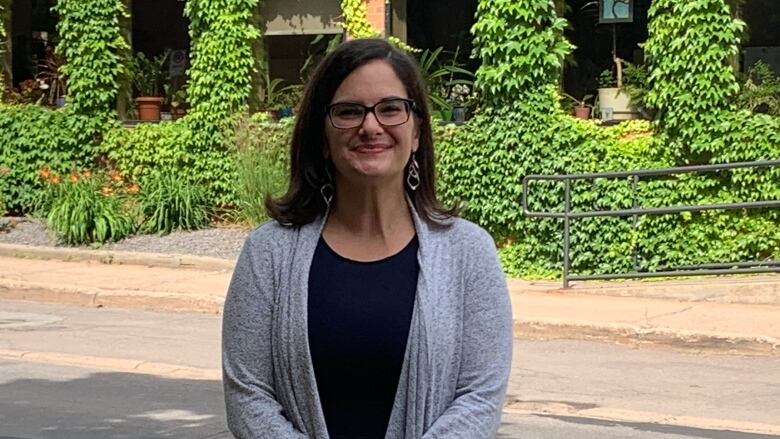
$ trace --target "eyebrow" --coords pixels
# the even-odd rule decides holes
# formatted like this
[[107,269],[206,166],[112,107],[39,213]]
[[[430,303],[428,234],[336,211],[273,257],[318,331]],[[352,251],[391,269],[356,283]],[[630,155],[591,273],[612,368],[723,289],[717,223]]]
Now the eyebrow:
[[[338,104],[356,104],[365,105],[365,103],[360,101],[354,100],[343,100],[345,101],[340,101],[332,102],[331,105]],[[376,102],[377,104],[383,102],[399,99],[411,99],[409,98],[398,96],[388,96],[380,99]]]

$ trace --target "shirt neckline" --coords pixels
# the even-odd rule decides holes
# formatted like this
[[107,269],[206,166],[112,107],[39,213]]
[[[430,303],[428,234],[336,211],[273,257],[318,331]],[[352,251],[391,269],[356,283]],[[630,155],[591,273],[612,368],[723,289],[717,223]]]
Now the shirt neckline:
[[415,233],[407,244],[402,249],[395,253],[381,259],[369,261],[360,261],[351,259],[343,256],[334,250],[327,242],[321,234],[319,240],[319,241],[325,249],[329,253],[340,260],[353,264],[368,265],[379,264],[387,262],[408,251],[418,240],[417,234]]

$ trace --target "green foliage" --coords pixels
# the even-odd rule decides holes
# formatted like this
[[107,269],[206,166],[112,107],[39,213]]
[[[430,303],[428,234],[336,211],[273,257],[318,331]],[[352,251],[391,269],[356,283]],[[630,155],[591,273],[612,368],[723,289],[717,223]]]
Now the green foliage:
[[[644,46],[647,59],[650,65],[649,81],[652,86],[645,99],[648,105],[659,110],[660,121],[668,134],[683,145],[699,141],[707,142],[710,138],[709,127],[717,124],[720,110],[728,107],[730,101],[739,90],[729,59],[738,53],[739,38],[745,27],[744,23],[732,18],[729,4],[724,0],[693,0],[682,2],[675,0],[660,0],[652,2],[650,9],[649,38]],[[673,147],[680,158],[688,152],[676,143]]]
[[0,217],[4,216],[7,211],[7,203],[8,201],[6,197],[7,187],[9,186],[7,177],[11,170],[7,166],[0,165]]
[[119,240],[131,234],[134,228],[134,219],[125,196],[114,192],[110,181],[103,175],[80,177],[76,174],[72,174],[73,177],[55,185],[51,194],[51,207],[47,216],[48,228],[63,242],[70,245],[78,245]]
[[98,149],[110,159],[115,167],[133,181],[139,181],[155,172],[176,173],[191,173],[194,159],[188,152],[188,145],[191,141],[192,133],[188,126],[180,120],[174,121],[166,121],[155,124],[140,124],[133,128],[117,127],[106,132],[103,140]]
[[194,0],[186,2],[185,15],[190,20],[191,52],[191,63],[188,96],[191,110],[182,121],[192,133],[187,146],[192,159],[190,171],[201,178],[206,189],[208,199],[217,204],[227,205],[235,203],[235,166],[225,145],[236,116],[246,110],[251,87],[251,73],[254,65],[252,47],[252,42],[262,35],[252,21],[252,14],[258,4],[257,0]]
[[154,58],[149,58],[143,52],[138,52],[134,55],[130,70],[133,80],[136,96],[151,97],[162,97],[164,94],[164,88],[167,82],[168,76],[166,67],[170,51],[166,51]]
[[204,191],[196,182],[179,174],[156,171],[141,180],[141,189],[138,195],[139,209],[140,215],[143,219],[140,226],[141,232],[167,234],[174,230],[195,230],[205,227],[208,223],[208,207]]
[[235,164],[228,148],[221,145],[209,145],[207,142],[222,138],[221,132],[217,134],[198,132],[193,128],[191,116],[188,115],[181,119],[153,124],[141,124],[133,128],[117,127],[106,132],[103,141],[97,150],[108,157],[115,167],[134,181],[139,181],[157,172],[163,172],[176,175],[191,180],[197,177],[206,192],[206,197],[210,205],[235,205],[236,195],[236,173]]
[[[477,19],[472,29],[475,47],[473,54],[483,61],[476,73],[476,86],[481,92],[486,104],[496,108],[506,108],[538,104],[547,109],[554,108],[557,101],[557,90],[563,59],[572,49],[572,45],[562,36],[567,21],[557,17],[554,2],[550,0],[480,0],[477,7]],[[528,94],[531,100],[525,99]]]
[[736,105],[741,108],[756,112],[760,112],[776,116],[780,116],[780,78],[774,74],[768,65],[759,60],[755,65],[751,66],[748,70],[742,77],[740,83],[740,92],[736,98]]
[[211,121],[215,120],[223,123],[233,114],[246,108],[247,102],[251,89],[251,75],[253,64],[252,42],[261,36],[260,32],[251,22],[253,10],[257,7],[258,0],[190,0],[185,7],[185,16],[190,20],[191,56],[190,80],[188,94],[193,113],[199,113],[198,127],[211,128]]
[[55,110],[35,105],[0,105],[0,166],[9,169],[6,177],[7,185],[0,190],[7,201],[7,207],[18,212],[27,212],[32,208],[35,200],[44,186],[39,176],[40,169],[47,168],[51,173],[64,174],[74,169],[85,167],[93,160],[100,135],[107,123],[97,118],[74,114],[71,108]]
[[244,117],[238,123],[230,144],[237,166],[237,192],[239,213],[243,221],[253,226],[258,225],[268,219],[264,203],[266,195],[279,196],[286,188],[289,165],[289,146],[292,134],[293,118],[284,119],[278,124],[265,123],[262,119],[263,112],[249,118]]
[[344,19],[342,25],[348,34],[354,38],[376,38],[381,36],[371,25],[367,18],[367,5],[365,0],[341,0],[341,7]]
[[128,44],[120,33],[119,19],[128,15],[122,0],[58,0],[55,8],[60,18],[57,25],[60,40],[57,51],[65,56],[67,61],[61,70],[68,78],[68,101],[76,113],[95,116],[108,114],[112,109],[118,90],[118,78],[126,72],[118,53],[128,48]]
[[433,108],[434,112],[445,110],[451,111],[454,103],[450,98],[454,88],[464,86],[468,87],[467,96],[473,84],[474,74],[457,63],[457,51],[452,55],[449,62],[440,60],[444,48],[440,47],[432,51],[427,49],[422,52],[417,60],[417,64],[427,88],[427,93]]

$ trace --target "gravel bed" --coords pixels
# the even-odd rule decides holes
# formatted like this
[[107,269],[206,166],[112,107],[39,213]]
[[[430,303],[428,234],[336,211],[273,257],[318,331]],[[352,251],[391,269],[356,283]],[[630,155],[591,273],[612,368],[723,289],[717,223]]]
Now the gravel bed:
[[[172,254],[186,254],[227,259],[236,259],[250,229],[239,227],[219,227],[187,232],[177,231],[165,236],[153,235],[136,235],[115,243],[109,243],[102,245],[83,246],[79,248]],[[66,247],[60,243],[49,233],[43,220],[37,219],[13,217],[1,217],[0,222],[0,243],[57,247]]]

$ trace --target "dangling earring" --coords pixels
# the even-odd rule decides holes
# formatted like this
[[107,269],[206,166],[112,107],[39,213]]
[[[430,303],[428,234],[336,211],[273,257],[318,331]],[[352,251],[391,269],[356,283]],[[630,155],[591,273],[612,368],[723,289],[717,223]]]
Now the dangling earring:
[[415,152],[413,152],[411,158],[411,163],[409,166],[409,171],[407,175],[407,184],[410,189],[414,191],[419,187],[420,181],[419,170],[419,166],[416,160]]
[[329,171],[327,163],[325,167],[325,172],[327,177],[327,181],[321,186],[320,191],[323,198],[327,206],[330,207],[331,202],[335,193],[335,189],[332,183],[332,179]]

